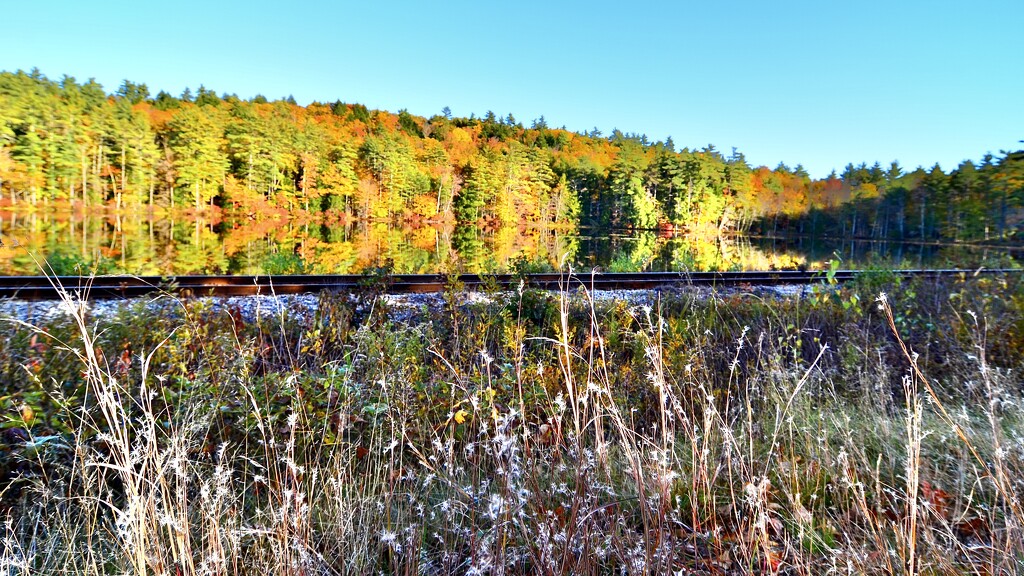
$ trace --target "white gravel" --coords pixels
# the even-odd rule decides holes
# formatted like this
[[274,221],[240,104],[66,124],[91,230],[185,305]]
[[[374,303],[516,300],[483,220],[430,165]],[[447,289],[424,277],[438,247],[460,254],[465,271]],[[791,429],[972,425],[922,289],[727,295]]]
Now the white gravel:
[[[29,301],[14,299],[0,299],[0,321],[15,321],[37,325],[64,317],[70,319],[74,308],[78,308],[92,318],[113,316],[141,305],[148,310],[162,310],[172,315],[182,308],[179,300],[166,296],[153,298],[56,301]],[[298,295],[250,296],[220,298],[204,297],[193,299],[213,311],[232,311],[248,322],[276,317],[286,313],[294,317],[309,318],[316,313],[320,298],[317,294]],[[716,289],[708,287],[692,286],[686,288],[663,290],[599,290],[589,293],[595,302],[625,302],[632,306],[654,305],[661,294],[691,294],[703,299],[740,292],[751,293],[761,297],[787,298],[798,296],[809,288],[805,286],[759,286],[744,291],[739,289]],[[445,293],[382,295],[379,300],[387,309],[392,319],[398,321],[408,321],[420,315],[428,315],[446,308]],[[489,293],[469,291],[460,294],[459,306],[483,305],[498,301],[511,301],[516,295],[512,292]],[[378,301],[370,301],[363,306],[376,306]],[[583,298],[579,293],[571,293],[573,298]],[[355,295],[349,295],[350,301],[356,301]]]

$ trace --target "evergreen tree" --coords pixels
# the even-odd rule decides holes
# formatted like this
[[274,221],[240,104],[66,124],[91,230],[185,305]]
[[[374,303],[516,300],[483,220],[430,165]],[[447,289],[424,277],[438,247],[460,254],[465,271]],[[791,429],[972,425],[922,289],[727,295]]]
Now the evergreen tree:
[[224,151],[225,142],[223,137],[225,120],[214,106],[189,106],[184,108],[169,122],[170,136],[170,146],[173,153],[178,185],[184,188],[192,190],[195,208],[199,211],[204,203],[209,202],[218,194],[229,166],[228,158]]

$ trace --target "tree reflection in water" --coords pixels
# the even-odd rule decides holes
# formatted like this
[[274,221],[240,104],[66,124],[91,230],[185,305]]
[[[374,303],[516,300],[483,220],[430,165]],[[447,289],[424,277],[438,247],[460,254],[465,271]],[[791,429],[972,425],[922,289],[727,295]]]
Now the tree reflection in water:
[[0,275],[34,275],[46,261],[56,274],[123,273],[143,275],[331,273],[348,274],[386,267],[396,273],[491,272],[556,270],[564,260],[580,271],[596,267],[609,271],[701,271],[716,270],[825,269],[830,259],[841,258],[843,267],[887,266],[899,267],[1015,265],[1014,255],[1002,249],[959,246],[910,245],[882,242],[826,241],[812,238],[780,239],[712,235],[692,236],[645,231],[612,233],[508,226],[499,227],[441,224],[406,225],[382,222],[316,221],[307,216],[233,220],[192,218],[185,214],[148,220],[143,214],[111,215],[86,215],[80,212],[41,212],[19,213],[0,210]]

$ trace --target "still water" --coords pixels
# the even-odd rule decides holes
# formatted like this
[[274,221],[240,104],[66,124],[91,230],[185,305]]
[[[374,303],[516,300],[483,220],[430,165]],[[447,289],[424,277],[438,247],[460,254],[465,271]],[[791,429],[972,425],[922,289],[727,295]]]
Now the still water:
[[218,221],[187,217],[150,219],[142,215],[87,215],[79,213],[17,213],[0,211],[0,275],[36,275],[45,266],[57,274],[122,273],[143,275],[325,273],[349,274],[384,268],[399,273],[545,271],[569,264],[578,270],[634,271],[824,269],[830,259],[839,259],[843,268],[878,266],[911,268],[938,267],[1019,266],[1024,257],[1023,252],[1002,248],[800,238],[770,239],[738,236],[703,238],[661,235],[650,231],[622,233],[593,230],[570,231],[530,228],[483,229],[445,225],[406,225],[362,222],[348,223],[301,219]]

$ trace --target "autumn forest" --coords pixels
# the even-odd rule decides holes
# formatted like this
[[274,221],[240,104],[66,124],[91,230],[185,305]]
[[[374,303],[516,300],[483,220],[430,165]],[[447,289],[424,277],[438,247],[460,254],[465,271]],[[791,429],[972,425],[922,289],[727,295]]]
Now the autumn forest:
[[305,212],[343,220],[441,221],[483,226],[525,225],[669,230],[697,234],[744,232],[767,234],[795,233],[893,240],[993,241],[1018,239],[1024,227],[1024,150],[986,154],[978,164],[967,159],[948,173],[938,166],[906,170],[895,161],[888,165],[848,164],[841,173],[815,180],[800,166],[752,167],[737,149],[726,154],[710,145],[699,149],[677,149],[672,140],[652,142],[644,135],[595,129],[584,134],[550,126],[542,116],[526,125],[511,114],[455,117],[447,108],[426,119],[402,110],[394,114],[340,101],[299,106],[290,98],[271,101],[261,95],[247,100],[201,87],[175,97],[126,80],[112,95],[94,81],[52,80],[37,72],[0,72],[0,199],[10,209],[67,206],[121,210],[188,211],[216,210],[235,217],[258,219],[269,214]]

